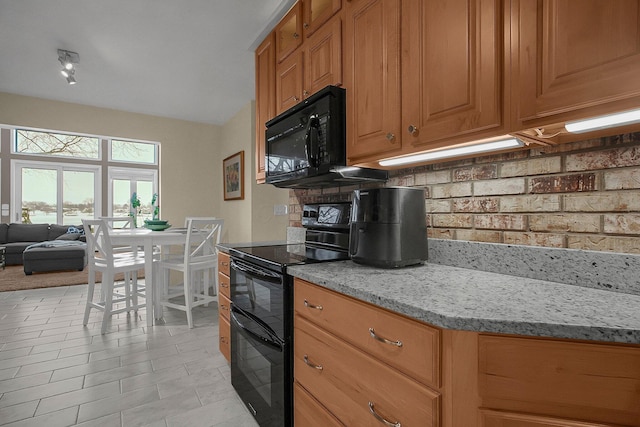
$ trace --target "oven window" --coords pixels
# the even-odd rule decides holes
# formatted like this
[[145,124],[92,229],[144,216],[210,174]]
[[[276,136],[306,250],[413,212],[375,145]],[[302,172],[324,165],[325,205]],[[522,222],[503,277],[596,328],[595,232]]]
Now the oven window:
[[284,293],[282,279],[276,283],[233,269],[232,271],[231,298],[234,305],[264,322],[279,338],[284,338]]
[[271,338],[264,328],[250,317],[233,308],[231,329],[232,333],[232,364],[231,368],[232,384],[240,397],[254,414],[261,426],[280,427],[284,426],[285,408],[285,382],[287,377],[285,373],[285,352],[282,343]]
[[269,407],[273,405],[272,398],[272,387],[273,381],[277,379],[280,374],[271,371],[277,370],[277,366],[273,366],[271,361],[274,356],[282,356],[273,350],[266,351],[267,354],[262,354],[258,348],[256,348],[256,343],[247,338],[241,334],[237,335],[237,349],[235,355],[238,359],[237,368],[244,373],[250,389],[255,390],[266,403]]

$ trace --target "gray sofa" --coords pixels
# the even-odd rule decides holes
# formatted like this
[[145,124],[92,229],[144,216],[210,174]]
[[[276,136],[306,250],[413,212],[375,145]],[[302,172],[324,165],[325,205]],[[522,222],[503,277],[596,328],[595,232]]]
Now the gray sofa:
[[[61,241],[85,241],[82,226],[72,226],[52,224],[41,224],[1,223],[0,228],[0,245],[5,247],[5,260],[7,265],[18,265],[23,264],[25,273],[40,272],[60,270],[83,270],[87,263],[86,244],[74,246],[66,246],[56,245],[55,240],[59,245]],[[30,245],[37,245],[33,247],[25,251]]]

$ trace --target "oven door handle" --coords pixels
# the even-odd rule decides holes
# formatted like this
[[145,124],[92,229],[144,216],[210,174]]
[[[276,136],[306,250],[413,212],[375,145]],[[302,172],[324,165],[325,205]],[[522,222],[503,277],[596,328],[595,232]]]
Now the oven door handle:
[[279,351],[283,351],[283,347],[279,340],[275,339],[269,331],[261,327],[266,333],[267,333],[268,337],[263,336],[249,329],[242,323],[241,323],[235,313],[242,315],[243,314],[236,310],[232,307],[232,310],[230,314],[233,321],[236,325],[253,338],[257,340],[267,346]]
[[231,262],[231,268],[238,270],[242,272],[247,275],[259,278],[263,280],[275,283],[282,283],[282,277],[276,273],[270,271],[257,268],[244,263],[242,263],[232,259]]

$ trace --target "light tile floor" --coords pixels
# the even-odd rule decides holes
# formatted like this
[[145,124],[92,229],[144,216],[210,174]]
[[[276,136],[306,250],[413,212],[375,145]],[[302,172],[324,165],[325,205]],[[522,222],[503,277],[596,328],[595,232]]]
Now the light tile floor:
[[100,335],[101,312],[93,310],[87,327],[82,326],[87,284],[25,291],[0,292],[0,425],[7,426],[148,426],[213,426],[258,427],[230,385],[230,368],[218,349],[218,313],[215,304],[194,309],[195,329],[187,328],[185,312],[165,308],[164,322],[148,330],[144,311],[114,316],[106,335]]

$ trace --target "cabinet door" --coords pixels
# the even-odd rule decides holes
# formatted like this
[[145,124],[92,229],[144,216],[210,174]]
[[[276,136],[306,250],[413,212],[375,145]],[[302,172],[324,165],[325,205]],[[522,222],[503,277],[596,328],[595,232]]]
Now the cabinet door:
[[224,275],[229,276],[230,272],[230,255],[227,253],[219,251],[218,254],[218,272],[221,273],[226,274]]
[[515,1],[512,26],[514,34],[513,81],[513,96],[516,101],[515,112],[519,127],[526,128],[602,114],[637,107],[640,101],[640,0],[634,0],[554,0],[538,1]]
[[[502,88],[504,47],[502,2],[498,0],[480,0],[476,1],[458,0],[404,0],[402,15],[402,83],[403,151],[413,151],[411,145],[424,149],[439,145],[450,144],[453,139],[470,140],[495,134],[502,127],[505,98]],[[447,139],[442,144],[436,142]]]
[[[379,361],[331,335],[300,317],[294,317],[294,375],[297,382],[303,387],[344,424],[348,426],[377,427],[383,425],[393,425],[429,427],[440,427],[440,395]],[[385,424],[380,418],[386,419],[390,424]]]
[[440,387],[440,331],[434,328],[366,303],[348,297],[295,278],[294,307],[295,314],[304,317],[353,345],[427,385],[434,387]]
[[303,86],[303,55],[302,51],[298,51],[277,66],[276,79],[276,114],[280,114],[289,108],[295,105],[302,100]]
[[317,30],[320,26],[341,9],[342,0],[303,0],[303,28],[305,36],[308,37]]
[[401,146],[400,128],[401,124],[400,39],[400,0],[353,0],[345,4],[345,62],[344,79],[347,92],[347,155],[349,163],[353,164],[365,159],[380,158],[399,150]]
[[640,350],[635,346],[609,345],[538,339],[480,335],[479,340],[479,395],[482,401],[482,407],[513,412],[547,415],[565,419],[577,419],[614,425],[640,426]]
[[294,382],[294,424],[298,426],[308,426],[337,427],[345,427],[338,420],[323,407],[302,387],[296,382]]
[[610,427],[614,426],[610,424],[592,423],[579,421],[537,416],[528,414],[523,414],[498,411],[481,410],[481,427]]
[[276,38],[276,49],[278,62],[282,61],[297,49],[302,43],[302,32],[301,5],[298,1],[276,26],[274,31]]
[[231,360],[231,352],[230,348],[231,344],[230,331],[230,325],[229,321],[220,315],[218,319],[219,321],[219,350],[227,360],[229,363]]
[[260,45],[255,52],[256,76],[256,179],[259,184],[265,182],[265,164],[266,150],[265,134],[266,128],[265,123],[276,115],[275,78],[275,36],[272,32]]
[[303,93],[303,97],[307,97],[328,85],[342,85],[342,55],[341,18],[338,16],[324,26],[310,38],[305,42],[304,55],[304,59],[305,63],[304,67],[305,81]]

